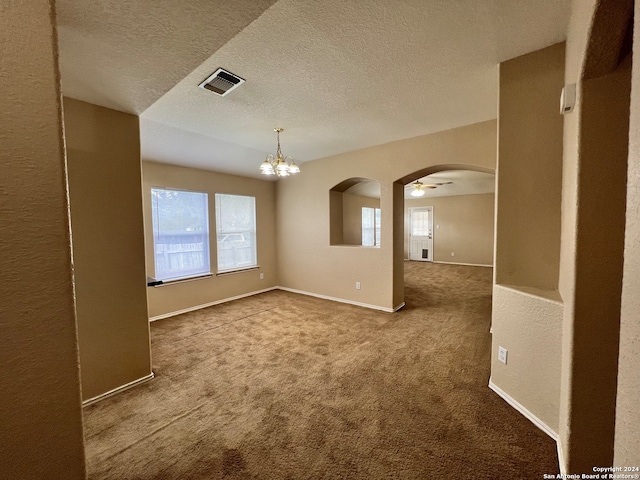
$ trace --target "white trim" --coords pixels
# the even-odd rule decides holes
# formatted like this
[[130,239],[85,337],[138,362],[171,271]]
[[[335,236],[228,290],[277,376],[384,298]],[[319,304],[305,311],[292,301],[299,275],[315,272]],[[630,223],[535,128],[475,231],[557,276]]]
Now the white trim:
[[168,279],[161,280],[155,279],[153,281],[158,283],[151,285],[147,284],[148,287],[152,287],[154,288],[166,286],[198,280],[208,278],[210,278],[214,275],[210,272],[191,276],[179,277]]
[[190,307],[176,311],[151,317],[149,319],[150,323],[151,322],[194,311],[227,302],[255,295],[273,290],[280,288],[281,287],[272,287],[239,295],[203,304]]
[[492,382],[490,377],[489,384],[489,388],[497,394],[510,405],[528,419],[535,425],[552,438],[554,441],[558,442],[558,434],[532,413],[526,408],[514,399],[499,387]]
[[374,305],[340,298],[319,294],[309,292],[290,288],[286,287],[279,286],[275,288],[290,292],[311,296],[319,298],[353,305],[382,311],[390,313],[394,313],[405,305],[404,302],[395,308],[391,308]]
[[217,272],[215,276],[223,276],[237,274],[260,269],[260,265],[255,265],[247,267],[230,269],[228,270],[222,270]]
[[489,388],[492,390],[516,410],[529,420],[536,426],[550,437],[556,442],[559,470],[562,475],[566,475],[565,464],[565,460],[561,442],[557,433],[527,409],[499,387],[492,382],[490,377],[489,384]]
[[562,445],[560,439],[556,439],[557,445],[557,450],[559,466],[560,474],[564,475],[568,474],[565,468],[565,460]]
[[133,381],[118,387],[109,391],[86,400],[82,402],[82,407],[85,407],[118,393],[120,393],[131,388],[151,380],[156,375],[152,372],[146,376]]
[[468,266],[489,267],[493,268],[493,264],[483,264],[463,263],[455,262],[435,261],[435,260],[431,263],[444,264],[459,265]]
[[406,305],[404,301],[402,303],[393,309],[393,312],[397,312],[398,311],[404,307]]

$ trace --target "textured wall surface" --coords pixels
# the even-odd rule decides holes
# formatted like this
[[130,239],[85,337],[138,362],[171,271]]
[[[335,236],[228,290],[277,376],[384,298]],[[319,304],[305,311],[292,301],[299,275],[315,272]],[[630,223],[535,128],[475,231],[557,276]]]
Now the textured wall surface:
[[[479,195],[463,195],[447,197],[440,197],[405,200],[405,238],[404,257],[409,259],[409,207],[434,206],[433,247],[434,261],[441,262],[453,262],[483,265],[493,265],[494,243],[494,208],[495,198],[494,194],[483,194]],[[455,252],[455,256],[451,256],[451,252]]]
[[564,455],[562,468],[566,469],[568,465],[569,446],[571,433],[570,417],[572,388],[570,380],[573,363],[572,359],[574,331],[573,325],[576,264],[575,260],[576,250],[577,206],[578,184],[579,134],[581,111],[581,93],[580,82],[591,21],[597,0],[573,0],[567,36],[565,59],[565,84],[578,84],[575,108],[572,113],[564,115],[563,148],[562,221],[559,290],[564,302],[562,341],[562,359],[559,440],[560,449]]
[[[500,80],[498,185],[497,191],[495,280],[492,325],[492,381],[557,433],[559,428],[563,305],[557,292],[559,275],[561,218],[562,152],[563,127],[558,102],[564,79],[564,44],[558,44],[500,64]],[[506,366],[496,359],[499,345],[509,350],[509,360]]]
[[69,175],[69,188],[76,296],[76,303],[83,397],[86,400],[147,376],[151,373],[150,342],[147,308],[141,181],[138,117],[71,99],[64,98],[65,128]]
[[[437,165],[459,164],[462,160],[470,165],[490,169],[494,169],[496,154],[496,124],[494,120],[352,152],[307,163],[302,173],[295,177],[278,182],[277,203],[278,269],[282,286],[387,308],[397,307],[403,297],[402,271],[403,263],[404,201],[402,185],[394,182],[405,177],[414,178],[412,174]],[[329,190],[348,178],[368,178],[381,183],[381,214],[382,236],[380,248],[371,249],[329,245]],[[361,290],[355,290],[355,281],[361,281]]]
[[580,135],[580,147],[576,250],[576,269],[574,303],[572,368],[571,379],[571,445],[568,452],[570,472],[587,471],[593,465],[610,465],[613,461],[613,452],[620,315],[623,266],[628,145],[630,78],[630,58],[615,73],[582,82],[582,101]]
[[[492,343],[492,358],[491,381],[526,408],[557,434],[559,416],[561,356],[561,337],[563,306],[559,299],[551,299],[529,293],[495,285],[493,290]],[[508,350],[507,365],[498,361],[497,354],[499,345]]]
[[84,460],[82,422],[72,281],[59,82],[54,26],[48,1],[14,1],[0,3],[0,96],[2,103],[0,127],[0,247],[3,252],[0,256],[0,390],[2,397],[0,411],[0,477],[8,479],[49,479],[72,480],[84,478]]
[[497,186],[496,282],[501,284],[527,286],[550,290],[557,290],[560,252],[560,232],[562,169],[562,117],[559,113],[559,96],[562,89],[564,76],[564,44],[559,44],[510,60],[500,65],[499,133],[498,138],[499,150]]
[[634,47],[634,59],[631,100],[631,111],[629,137],[629,157],[627,182],[626,221],[626,242],[624,256],[624,269],[622,297],[620,335],[618,389],[616,412],[615,450],[614,463],[618,466],[640,465],[640,436],[637,429],[640,424],[640,351],[640,287],[640,55],[640,3],[636,2],[635,9]]
[[[559,435],[565,470],[571,473],[583,473],[596,464],[610,465],[613,461],[614,445],[616,453],[629,450],[637,453],[637,430],[631,436],[621,433],[637,427],[637,390],[631,389],[632,395],[619,397],[615,408],[617,362],[620,357],[620,372],[624,371],[625,359],[631,359],[627,365],[636,371],[637,364],[627,355],[618,355],[618,343],[634,342],[633,336],[621,329],[619,337],[621,265],[621,238],[624,226],[624,205],[629,109],[629,77],[628,64],[613,75],[582,81],[585,68],[591,72],[601,69],[601,60],[607,56],[619,60],[619,51],[607,46],[612,38],[619,36],[621,26],[608,24],[620,17],[616,14],[607,13],[607,9],[625,9],[628,2],[574,0],[568,33],[566,57],[565,84],[578,83],[576,106],[571,114],[565,115],[561,261],[560,291],[565,302],[563,332],[561,401]],[[632,160],[629,164],[629,189],[627,193],[627,230],[637,215],[630,208],[637,197],[632,176],[633,164]],[[637,285],[633,279],[632,255],[626,259],[630,279],[629,284],[635,291],[632,298],[637,296]],[[586,55],[595,45],[598,49],[595,55]],[[637,324],[636,308],[630,325]],[[614,419],[614,408],[618,409],[621,418]],[[594,20],[600,24],[595,33],[592,27]],[[627,255],[630,247],[627,231]],[[632,146],[635,142],[632,135],[629,139]]]
[[[270,182],[188,168],[167,165],[150,162],[143,162],[143,193],[146,245],[146,258],[148,274],[154,277],[153,235],[151,209],[151,188],[157,186],[198,191],[208,193],[209,207],[209,223],[211,268],[214,273],[212,277],[148,288],[148,296],[149,316],[154,317],[276,286],[278,281],[276,251],[275,222],[275,184]],[[221,193],[252,196],[256,197],[257,250],[259,269],[219,276],[215,275],[217,257],[215,207],[215,193]],[[264,279],[260,280],[260,273],[264,273]]]

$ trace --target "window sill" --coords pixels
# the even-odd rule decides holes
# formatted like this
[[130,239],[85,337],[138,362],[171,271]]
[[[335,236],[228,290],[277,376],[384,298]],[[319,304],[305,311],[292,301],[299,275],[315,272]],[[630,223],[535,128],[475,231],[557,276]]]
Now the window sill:
[[369,248],[367,249],[375,248],[380,249],[380,245],[370,245],[350,244],[330,244],[330,247],[335,247],[362,248]]
[[252,266],[243,268],[239,268],[231,270],[220,271],[216,273],[216,276],[223,276],[236,274],[245,272],[250,271],[257,270],[260,268],[259,265],[254,265],[256,266]]
[[150,287],[160,287],[178,283],[181,283],[213,277],[213,273],[206,273],[202,274],[191,276],[175,278],[163,280],[158,280],[148,277],[147,286]]

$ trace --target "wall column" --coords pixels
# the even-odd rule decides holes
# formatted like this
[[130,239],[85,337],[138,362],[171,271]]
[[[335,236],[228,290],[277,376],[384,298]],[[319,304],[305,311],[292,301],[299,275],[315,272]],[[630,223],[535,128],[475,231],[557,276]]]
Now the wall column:
[[22,1],[0,2],[0,98],[2,102],[0,121],[0,262],[0,339],[0,391],[2,395],[0,447],[1,477],[11,479],[81,479],[85,477],[81,404],[69,230],[65,158],[54,2],[43,0]]

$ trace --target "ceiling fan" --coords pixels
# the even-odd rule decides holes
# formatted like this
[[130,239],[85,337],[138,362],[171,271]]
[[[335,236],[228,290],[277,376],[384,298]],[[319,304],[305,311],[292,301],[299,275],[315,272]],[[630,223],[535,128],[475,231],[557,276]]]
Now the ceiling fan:
[[452,181],[447,182],[433,183],[425,184],[417,180],[416,181],[406,186],[406,188],[412,188],[411,195],[415,197],[422,197],[425,193],[426,189],[434,189],[439,186],[452,184]]

